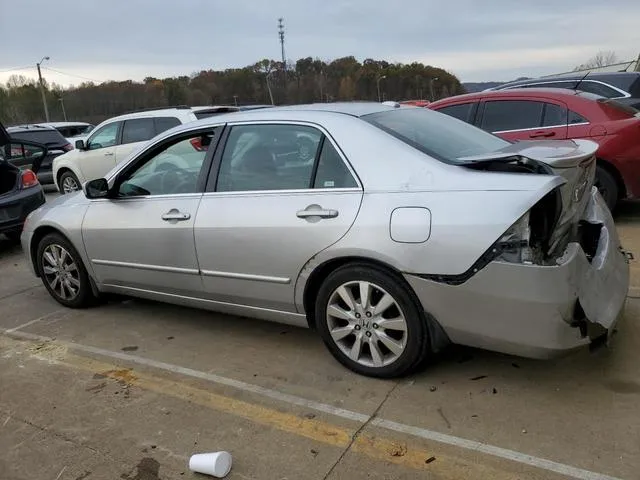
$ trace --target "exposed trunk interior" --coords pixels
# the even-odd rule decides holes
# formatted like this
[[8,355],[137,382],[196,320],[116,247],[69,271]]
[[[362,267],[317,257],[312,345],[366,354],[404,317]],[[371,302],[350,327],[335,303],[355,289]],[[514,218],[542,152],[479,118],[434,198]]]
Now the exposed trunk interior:
[[13,190],[17,187],[19,172],[18,168],[4,161],[0,161],[0,195],[3,195]]

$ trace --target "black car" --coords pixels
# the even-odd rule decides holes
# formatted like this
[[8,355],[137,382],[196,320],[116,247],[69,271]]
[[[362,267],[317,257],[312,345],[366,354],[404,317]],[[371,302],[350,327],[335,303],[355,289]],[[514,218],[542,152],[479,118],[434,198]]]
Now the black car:
[[[34,169],[40,183],[45,184],[54,184],[52,168],[53,159],[75,148],[71,144],[58,130],[51,126],[39,125],[22,125],[17,126],[8,127],[7,130],[12,139],[20,141],[32,142],[45,145],[48,149],[48,153],[39,166]],[[14,164],[19,167],[29,166],[22,160],[15,160]]]
[[490,90],[502,90],[516,88],[534,88],[538,87],[551,88],[561,88],[584,91],[621,102],[636,109],[640,109],[640,72],[594,72],[592,73],[576,73],[528,79],[511,82],[489,89]]
[[3,234],[13,241],[18,241],[27,215],[46,202],[44,192],[33,170],[26,168],[19,168],[16,164],[37,166],[48,154],[47,146],[33,142],[12,139],[6,129],[0,123],[0,234]]

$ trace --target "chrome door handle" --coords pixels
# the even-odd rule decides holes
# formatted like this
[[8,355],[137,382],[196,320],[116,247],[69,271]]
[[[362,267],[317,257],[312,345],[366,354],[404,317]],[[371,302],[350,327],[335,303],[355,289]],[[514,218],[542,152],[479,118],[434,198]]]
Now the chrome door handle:
[[337,217],[339,212],[337,210],[323,209],[312,209],[308,208],[308,209],[298,211],[296,214],[298,218],[321,217],[319,218],[333,218]]
[[161,218],[166,221],[170,221],[174,222],[179,221],[184,221],[190,219],[191,215],[188,213],[182,213],[175,209],[173,209],[168,212],[162,215]]
[[104,153],[104,156],[113,156],[114,154],[114,152],[108,152]]
[[556,135],[556,133],[554,132],[548,132],[543,131],[539,132],[531,133],[530,138],[552,137]]

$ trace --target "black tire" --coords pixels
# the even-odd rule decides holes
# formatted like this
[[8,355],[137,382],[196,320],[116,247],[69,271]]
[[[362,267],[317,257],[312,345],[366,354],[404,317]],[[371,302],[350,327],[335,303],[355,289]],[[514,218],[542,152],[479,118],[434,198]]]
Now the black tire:
[[619,197],[619,189],[616,180],[612,174],[608,172],[605,168],[598,166],[596,169],[595,184],[608,207],[613,212],[617,204]]
[[[67,239],[58,233],[52,233],[45,236],[39,243],[37,249],[36,265],[40,276],[46,289],[55,300],[64,306],[71,308],[85,308],[95,304],[96,298],[92,291],[89,276],[80,256],[77,251]],[[71,298],[63,298],[51,285],[48,280],[52,275],[45,272],[44,257],[45,250],[51,246],[55,246],[62,247],[71,258],[77,269],[77,275],[73,276],[79,283],[76,294]]]
[[[390,274],[384,270],[367,264],[349,264],[334,271],[326,278],[321,287],[316,298],[315,309],[316,326],[325,344],[333,356],[343,365],[356,373],[377,378],[395,378],[409,374],[424,364],[431,354],[429,334],[426,315],[406,283],[401,277]],[[406,325],[406,343],[403,351],[393,363],[381,366],[368,366],[353,360],[341,350],[331,336],[327,316],[327,307],[332,295],[340,286],[355,281],[362,281],[369,282],[378,286],[392,296],[405,319]]]
[[71,191],[65,191],[64,184],[65,186],[65,181],[70,184],[72,183],[76,185],[77,188],[73,191],[77,191],[81,189],[80,183],[76,175],[70,170],[66,170],[61,175],[58,183],[61,194],[71,193]]

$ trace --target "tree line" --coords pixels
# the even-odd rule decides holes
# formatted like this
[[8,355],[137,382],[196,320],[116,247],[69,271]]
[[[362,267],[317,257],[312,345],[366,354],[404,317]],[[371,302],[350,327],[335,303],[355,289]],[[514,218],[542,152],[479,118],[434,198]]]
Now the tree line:
[[[63,106],[68,120],[85,121],[96,124],[109,117],[146,108],[181,105],[216,105],[287,104],[363,100],[388,100],[425,99],[432,100],[463,93],[464,89],[456,76],[442,69],[416,62],[410,64],[392,63],[382,60],[366,59],[361,63],[351,55],[328,62],[309,57],[286,63],[265,59],[247,67],[222,70],[205,70],[186,76],[161,78],[147,77],[141,82],[129,80],[98,83],[87,82],[66,89],[54,84],[45,84],[45,92],[51,121],[64,121]],[[45,121],[44,112],[39,84],[35,80],[13,75],[5,85],[0,84],[0,121],[6,125]]]

